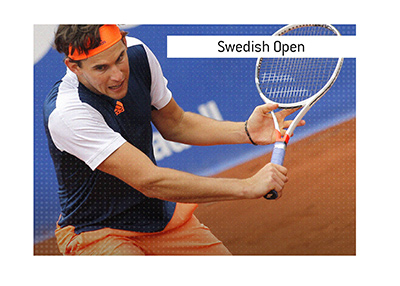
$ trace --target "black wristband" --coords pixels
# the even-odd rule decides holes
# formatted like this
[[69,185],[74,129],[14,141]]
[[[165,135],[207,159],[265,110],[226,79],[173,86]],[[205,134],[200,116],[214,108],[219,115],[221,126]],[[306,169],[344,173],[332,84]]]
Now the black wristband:
[[258,144],[255,143],[252,139],[248,131],[247,125],[248,123],[248,121],[245,121],[245,131],[250,141],[253,145],[257,146]]

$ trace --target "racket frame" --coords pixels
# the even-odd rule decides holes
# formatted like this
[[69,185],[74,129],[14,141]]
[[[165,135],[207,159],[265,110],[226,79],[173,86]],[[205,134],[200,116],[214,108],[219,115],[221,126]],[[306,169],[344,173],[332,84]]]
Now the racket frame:
[[[314,95],[302,101],[293,103],[278,103],[279,108],[284,109],[289,109],[302,108],[286,131],[284,136],[282,136],[276,115],[273,111],[270,112],[274,121],[276,140],[271,160],[272,163],[283,165],[283,161],[285,156],[286,148],[290,138],[293,134],[294,130],[304,116],[317,101],[329,90],[336,80],[343,64],[344,58],[338,58],[336,66],[331,76],[324,86]],[[288,32],[297,28],[309,26],[318,26],[326,28],[330,30],[338,36],[341,36],[338,30],[330,24],[290,24],[283,27],[273,34],[273,36],[280,36]],[[257,89],[262,100],[266,103],[277,103],[277,102],[272,101],[265,96],[260,87],[259,76],[260,68],[264,57],[259,57],[257,60],[255,72],[255,81]],[[278,195],[276,191],[273,190],[263,197],[269,200],[276,199]]]
[[[273,117],[276,130],[279,131],[279,141],[285,140],[287,144],[289,139],[293,134],[294,130],[298,124],[304,116],[315,103],[329,90],[336,80],[338,76],[343,63],[344,58],[338,58],[336,66],[330,78],[322,88],[315,94],[309,98],[299,102],[293,103],[278,103],[278,107],[282,109],[294,109],[303,107],[292,123],[286,131],[286,135],[284,139],[282,139],[278,123],[275,116],[274,112],[271,113]],[[326,28],[330,30],[338,36],[342,36],[341,35],[338,30],[333,26],[329,24],[290,24],[283,27],[274,33],[273,36],[280,36],[292,30],[302,27],[313,26],[317,26]],[[265,103],[276,103],[267,98],[262,91],[260,87],[259,76],[260,67],[262,62],[264,58],[260,56],[257,60],[255,72],[255,80],[256,86],[260,96]]]

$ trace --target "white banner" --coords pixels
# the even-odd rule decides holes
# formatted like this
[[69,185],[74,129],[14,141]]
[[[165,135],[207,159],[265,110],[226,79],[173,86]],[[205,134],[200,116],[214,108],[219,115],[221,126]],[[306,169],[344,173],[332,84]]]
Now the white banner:
[[357,45],[355,36],[178,36],[175,35],[171,36],[167,36],[167,54],[168,58],[246,58],[269,57],[348,57],[355,58],[357,53]]

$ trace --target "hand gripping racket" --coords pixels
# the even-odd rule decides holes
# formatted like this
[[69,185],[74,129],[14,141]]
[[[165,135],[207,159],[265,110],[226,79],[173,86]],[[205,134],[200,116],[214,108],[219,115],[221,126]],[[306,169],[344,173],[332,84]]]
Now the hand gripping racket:
[[[267,103],[277,103],[281,109],[302,108],[297,115],[287,130],[285,135],[282,137],[276,116],[271,110],[271,113],[275,126],[276,140],[271,159],[271,163],[283,165],[287,145],[294,130],[303,117],[309,110],[331,87],[335,81],[340,71],[343,62],[343,58],[285,58],[258,58],[256,65],[255,76],[255,80],[257,88],[262,99]],[[341,36],[335,27],[328,24],[293,24],[283,27],[272,35],[274,36]],[[263,197],[270,200],[276,199],[279,195],[274,189]]]

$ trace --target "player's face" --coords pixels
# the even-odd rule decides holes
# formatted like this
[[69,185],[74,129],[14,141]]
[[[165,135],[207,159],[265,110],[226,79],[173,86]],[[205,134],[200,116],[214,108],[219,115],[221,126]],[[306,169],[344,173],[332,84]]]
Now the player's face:
[[119,41],[119,42],[106,50],[81,62],[81,67],[76,69],[78,70],[77,74],[80,81],[90,90],[97,94],[103,94],[117,100],[123,98],[126,94],[128,89],[129,71],[129,65],[126,46],[123,41]]

